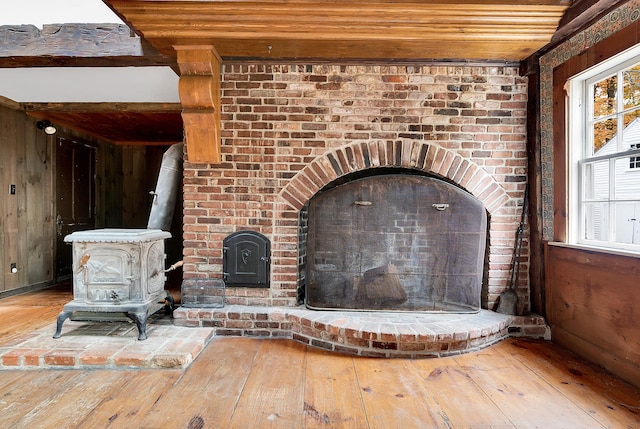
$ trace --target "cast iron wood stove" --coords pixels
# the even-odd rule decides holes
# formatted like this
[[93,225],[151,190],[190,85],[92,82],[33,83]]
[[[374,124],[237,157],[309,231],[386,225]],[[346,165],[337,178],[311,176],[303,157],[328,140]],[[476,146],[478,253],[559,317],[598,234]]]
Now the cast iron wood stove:
[[137,326],[140,340],[146,339],[146,325],[148,316],[160,310],[171,297],[164,289],[165,279],[165,261],[164,240],[172,235],[166,231],[151,229],[101,229],[75,232],[65,237],[65,241],[72,243],[73,267],[73,287],[74,299],[65,305],[57,320],[57,327],[54,338],[60,338],[63,323],[75,312],[85,312],[96,313],[105,316],[105,320],[113,320],[107,317],[111,313],[121,313],[133,320]]

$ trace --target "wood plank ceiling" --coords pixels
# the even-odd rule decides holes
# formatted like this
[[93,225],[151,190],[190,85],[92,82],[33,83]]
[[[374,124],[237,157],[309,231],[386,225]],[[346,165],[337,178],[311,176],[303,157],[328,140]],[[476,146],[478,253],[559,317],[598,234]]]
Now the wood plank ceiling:
[[104,0],[122,19],[164,55],[175,55],[173,47],[177,45],[213,45],[223,60],[240,59],[284,60],[301,59],[330,61],[343,60],[484,60],[517,61],[523,60],[549,42],[570,2],[566,0],[374,0],[367,1],[355,0],[261,0]]
[[29,115],[42,120],[48,120],[54,124],[62,125],[90,136],[106,140],[114,144],[123,145],[166,145],[183,142],[183,126],[180,103],[23,103],[22,107]]

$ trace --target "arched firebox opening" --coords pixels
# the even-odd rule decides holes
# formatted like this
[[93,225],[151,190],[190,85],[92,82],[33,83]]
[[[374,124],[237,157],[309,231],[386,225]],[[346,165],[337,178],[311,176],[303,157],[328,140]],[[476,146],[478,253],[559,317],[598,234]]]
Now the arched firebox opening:
[[324,187],[300,210],[299,237],[299,270],[298,301],[314,309],[373,311],[474,312],[480,311],[487,247],[487,211],[481,201],[452,183],[416,170],[397,168],[378,168],[346,175]]

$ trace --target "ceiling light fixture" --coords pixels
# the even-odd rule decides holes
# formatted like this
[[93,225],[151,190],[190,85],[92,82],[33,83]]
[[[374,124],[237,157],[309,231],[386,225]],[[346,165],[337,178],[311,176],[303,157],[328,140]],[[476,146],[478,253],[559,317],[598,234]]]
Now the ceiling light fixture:
[[36,124],[37,128],[43,130],[45,134],[50,135],[51,135],[55,134],[57,130],[56,128],[50,121],[46,120],[41,120],[43,121],[38,121]]

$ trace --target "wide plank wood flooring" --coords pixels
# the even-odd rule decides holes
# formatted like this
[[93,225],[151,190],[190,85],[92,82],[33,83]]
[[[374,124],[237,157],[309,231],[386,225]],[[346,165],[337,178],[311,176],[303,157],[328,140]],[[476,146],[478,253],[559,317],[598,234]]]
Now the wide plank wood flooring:
[[[385,359],[345,356],[314,349],[289,340],[220,337],[213,340],[187,370],[64,370],[0,371],[0,428],[299,428],[474,428],[640,428],[640,391],[585,362],[550,342],[519,339],[508,339],[477,352],[435,359]],[[58,299],[54,290],[0,299],[0,345],[34,327],[52,323],[68,296]]]

